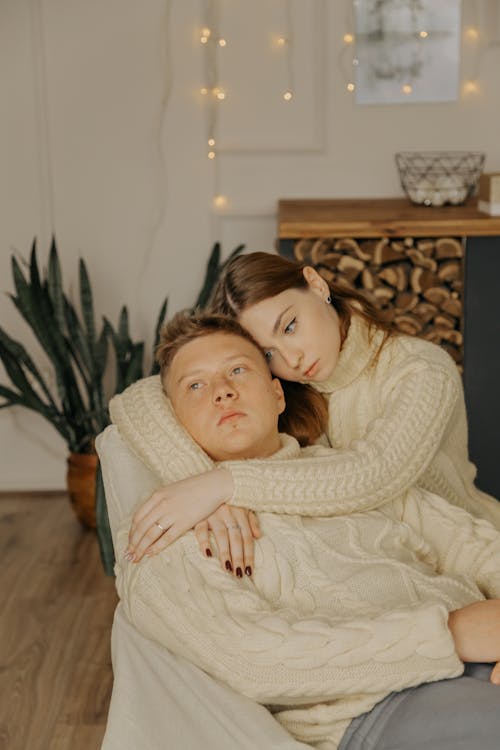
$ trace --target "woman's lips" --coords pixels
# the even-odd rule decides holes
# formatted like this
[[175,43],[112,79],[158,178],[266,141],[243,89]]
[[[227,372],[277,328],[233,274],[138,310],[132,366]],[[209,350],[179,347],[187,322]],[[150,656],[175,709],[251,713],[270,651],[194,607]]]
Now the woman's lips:
[[220,426],[221,425],[227,421],[232,419],[241,417],[246,416],[245,413],[238,411],[231,411],[224,413],[220,418],[217,424]]
[[304,376],[307,377],[312,377],[316,372],[319,366],[319,360],[318,360],[313,363],[309,369],[304,372]]

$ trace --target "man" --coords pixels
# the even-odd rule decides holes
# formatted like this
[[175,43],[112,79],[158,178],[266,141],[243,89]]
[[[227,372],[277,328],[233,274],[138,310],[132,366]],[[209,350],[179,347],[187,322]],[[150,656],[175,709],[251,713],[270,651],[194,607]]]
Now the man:
[[[134,564],[120,556],[127,544],[128,522],[121,531],[117,553],[117,588],[130,621],[145,635],[187,658],[234,689],[272,708],[278,720],[297,738],[319,748],[415,748],[415,732],[428,749],[459,745],[464,733],[456,718],[464,715],[470,734],[484,750],[498,747],[500,688],[483,679],[496,674],[489,666],[479,680],[462,676],[465,662],[492,662],[500,659],[500,535],[487,522],[476,519],[432,494],[416,488],[378,510],[333,518],[312,518],[261,513],[264,536],[256,544],[255,573],[238,579],[223,572],[216,561],[204,558],[190,532],[158,555]],[[314,454],[324,450],[318,446],[307,449],[305,455],[292,437],[278,434],[278,418],[285,406],[280,382],[272,378],[262,351],[238,323],[219,316],[191,316],[180,314],[163,329],[159,355],[167,401],[156,378],[134,385],[111,403],[111,414],[123,437],[164,484],[212,469],[213,462],[274,456],[303,462],[314,482]],[[367,722],[379,744],[364,745]],[[406,697],[405,709],[416,703],[400,722],[400,696]]]

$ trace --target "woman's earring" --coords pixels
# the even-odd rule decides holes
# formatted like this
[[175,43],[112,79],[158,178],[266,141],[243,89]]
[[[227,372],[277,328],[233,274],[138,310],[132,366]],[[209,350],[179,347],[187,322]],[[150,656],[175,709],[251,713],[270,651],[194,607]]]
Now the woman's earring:
[[332,299],[330,295],[327,295],[329,296],[325,299],[325,303],[327,304],[331,304],[332,303]]

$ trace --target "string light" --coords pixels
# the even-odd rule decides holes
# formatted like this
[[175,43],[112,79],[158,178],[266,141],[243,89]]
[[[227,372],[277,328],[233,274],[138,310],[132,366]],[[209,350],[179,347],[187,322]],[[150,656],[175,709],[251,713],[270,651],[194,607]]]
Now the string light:
[[354,40],[354,35],[350,33],[347,33],[343,35],[343,40],[345,44],[353,44]]
[[214,197],[213,202],[215,208],[220,209],[226,208],[228,204],[228,200],[226,196],[224,195],[219,194]]
[[465,94],[471,94],[476,93],[479,91],[479,87],[477,81],[473,80],[469,80],[464,83],[463,90]]
[[205,73],[205,83],[200,89],[200,94],[206,99],[207,117],[207,139],[208,147],[207,156],[209,160],[215,160],[217,154],[215,149],[218,103],[226,99],[227,95],[225,89],[220,86],[218,67],[218,50],[222,49],[227,46],[227,41],[219,32],[219,10],[217,0],[205,0],[205,15],[204,22],[201,32],[200,41],[204,47]]
[[354,92],[355,88],[355,84],[351,82],[347,83],[346,87],[349,92]]
[[292,40],[293,42],[292,25],[291,0],[285,0],[285,10],[284,33],[279,35],[275,36],[273,40],[275,45],[282,50],[285,55],[286,71],[286,76],[285,89],[281,96],[285,102],[290,102],[294,94],[294,74],[292,56]]
[[423,30],[422,29],[419,33],[420,38],[424,39],[428,37],[429,35],[427,31]]
[[412,93],[413,89],[411,85],[409,84],[404,84],[401,89],[401,90],[405,95],[409,95]]
[[477,28],[472,26],[466,29],[465,34],[466,38],[471,41],[477,41],[479,38],[479,32]]

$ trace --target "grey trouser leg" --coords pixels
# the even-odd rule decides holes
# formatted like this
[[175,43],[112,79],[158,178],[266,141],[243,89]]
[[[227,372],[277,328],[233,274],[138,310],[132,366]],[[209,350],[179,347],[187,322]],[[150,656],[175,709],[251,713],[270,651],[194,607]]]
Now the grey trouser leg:
[[348,728],[338,750],[500,750],[500,687],[489,682],[492,664],[468,664],[462,677],[429,683],[389,695],[369,712],[353,720]]

